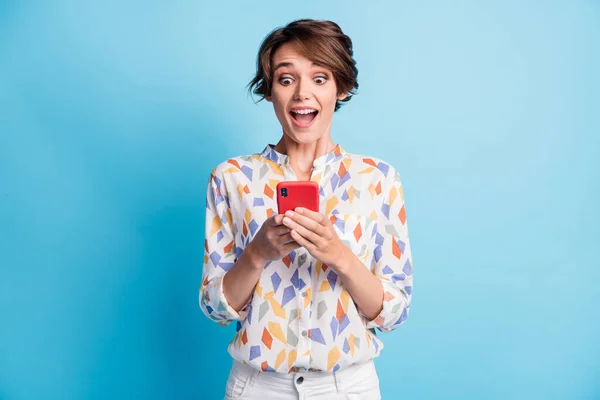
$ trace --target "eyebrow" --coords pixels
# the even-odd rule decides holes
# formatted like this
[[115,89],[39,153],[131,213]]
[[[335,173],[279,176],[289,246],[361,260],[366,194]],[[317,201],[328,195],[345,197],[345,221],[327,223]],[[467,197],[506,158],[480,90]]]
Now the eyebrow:
[[[277,64],[273,70],[274,73],[277,69],[284,67],[294,67],[293,63],[287,62],[281,62]],[[314,62],[311,65],[311,67],[318,67],[325,68],[325,67],[321,65]]]

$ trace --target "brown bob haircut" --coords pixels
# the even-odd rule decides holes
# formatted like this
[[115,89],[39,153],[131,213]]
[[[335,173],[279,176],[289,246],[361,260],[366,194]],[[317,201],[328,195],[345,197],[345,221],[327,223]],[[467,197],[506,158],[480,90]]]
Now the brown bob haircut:
[[258,102],[271,95],[273,80],[272,59],[277,49],[286,43],[294,43],[301,55],[332,71],[337,90],[337,95],[348,93],[344,100],[336,100],[335,112],[341,107],[342,103],[350,100],[358,88],[356,62],[353,57],[352,41],[335,22],[323,20],[301,19],[292,22],[285,26],[273,30],[262,42],[257,59],[257,70],[255,76],[248,85],[248,91],[259,96]]

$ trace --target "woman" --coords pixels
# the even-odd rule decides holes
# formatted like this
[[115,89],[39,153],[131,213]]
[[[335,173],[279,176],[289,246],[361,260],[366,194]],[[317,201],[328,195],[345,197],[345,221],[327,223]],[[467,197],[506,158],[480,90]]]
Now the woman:
[[[351,98],[358,86],[351,41],[335,23],[328,21],[298,20],[272,32],[265,38],[259,51],[256,77],[250,82],[250,90],[272,103],[283,133],[277,145],[268,144],[262,152],[225,161],[212,170],[207,193],[205,258],[200,295],[200,306],[208,317],[223,325],[237,321],[237,332],[228,349],[234,360],[226,388],[226,399],[322,399],[380,399],[379,383],[372,359],[379,355],[383,346],[375,330],[390,331],[402,324],[408,316],[412,290],[412,268],[402,189],[398,174],[390,164],[374,158],[348,153],[333,142],[330,133],[333,113]],[[312,180],[320,185],[320,213],[302,209],[277,215],[276,184],[285,180]]]

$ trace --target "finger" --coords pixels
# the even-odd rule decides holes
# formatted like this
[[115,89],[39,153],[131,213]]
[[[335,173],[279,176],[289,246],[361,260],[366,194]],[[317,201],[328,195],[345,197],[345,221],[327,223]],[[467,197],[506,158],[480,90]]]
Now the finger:
[[291,242],[283,247],[282,250],[282,252],[286,255],[288,255],[290,252],[299,248],[302,247],[301,245],[294,241],[295,242]]
[[301,225],[307,229],[315,233],[319,236],[324,236],[325,229],[320,223],[313,219],[309,217],[291,211],[287,211],[285,216],[291,219],[295,222]]
[[328,220],[323,214],[301,207],[299,207],[295,209],[296,212],[313,220],[322,226],[326,226]]
[[285,245],[291,242],[295,242],[295,241],[289,232],[286,234],[281,236],[277,239],[279,244],[281,245]]
[[281,225],[283,220],[284,216],[283,214],[272,215],[267,221],[268,225],[273,227]]
[[[283,221],[286,226],[293,230],[297,232],[306,239],[313,243],[315,245],[320,242],[321,237],[317,234],[306,227],[302,225],[287,217]],[[314,225],[315,223],[313,220],[312,222]]]
[[272,227],[270,228],[274,238],[282,235],[288,234],[290,230],[290,228],[284,225],[277,225],[279,226]]
[[315,246],[309,241],[302,236],[296,231],[292,230],[290,233],[293,239],[301,246],[309,250],[309,252],[314,250]]

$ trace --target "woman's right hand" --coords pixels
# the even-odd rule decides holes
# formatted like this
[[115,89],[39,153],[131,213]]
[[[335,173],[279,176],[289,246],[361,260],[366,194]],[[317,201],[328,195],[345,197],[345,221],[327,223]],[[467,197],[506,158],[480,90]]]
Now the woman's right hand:
[[274,215],[266,220],[247,247],[245,251],[250,251],[252,258],[255,262],[253,264],[262,268],[268,262],[281,259],[297,248],[301,247],[292,237],[290,233],[290,229],[282,223],[283,219],[286,215]]

